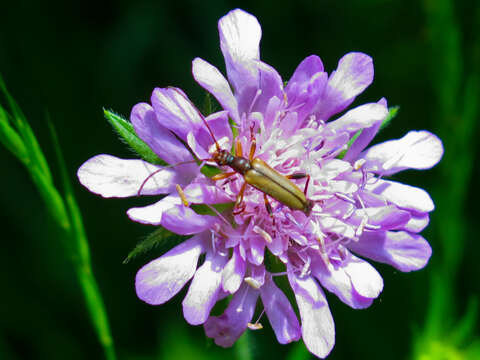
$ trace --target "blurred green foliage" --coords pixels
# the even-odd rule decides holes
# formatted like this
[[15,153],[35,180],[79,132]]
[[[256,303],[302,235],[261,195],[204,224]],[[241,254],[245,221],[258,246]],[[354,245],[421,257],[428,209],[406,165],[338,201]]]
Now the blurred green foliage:
[[[480,247],[473,225],[479,214],[476,203],[479,199],[476,137],[478,132],[479,1],[403,1],[383,0],[359,1],[219,1],[213,2],[148,0],[91,2],[49,0],[42,2],[10,2],[3,5],[0,26],[0,71],[27,118],[49,163],[54,184],[61,176],[55,160],[55,151],[44,115],[47,108],[57,129],[69,176],[74,179],[74,186],[90,242],[93,269],[102,292],[120,359],[246,358],[241,353],[247,348],[251,358],[309,358],[298,345],[280,346],[265,320],[265,329],[247,334],[240,349],[220,349],[204,337],[202,328],[185,325],[180,304],[185,291],[161,307],[148,306],[135,297],[134,276],[139,267],[166,249],[158,249],[121,264],[131,249],[155,229],[131,222],[124,212],[130,207],[150,203],[152,199],[102,199],[82,188],[73,176],[85,160],[101,152],[127,158],[133,156],[103,117],[103,108],[111,108],[128,117],[133,104],[148,100],[154,87],[180,86],[199,107],[203,101],[203,92],[191,77],[191,60],[198,55],[224,70],[218,39],[217,20],[238,5],[257,16],[263,28],[261,56],[287,80],[301,60],[312,53],[320,55],[328,71],[335,69],[338,59],[349,51],[362,51],[374,57],[376,80],[353,104],[376,101],[385,95],[390,105],[401,105],[400,113],[375,141],[401,137],[410,129],[427,129],[443,137],[446,153],[442,163],[430,171],[400,173],[396,179],[428,189],[437,204],[430,227],[423,233],[434,249],[431,265],[419,272],[403,274],[383,265],[375,265],[385,278],[385,288],[379,299],[367,310],[353,310],[327,294],[336,325],[336,345],[329,359],[404,359],[411,354],[417,360],[474,358],[478,354],[476,302],[470,296],[480,293],[479,272],[476,256]],[[56,238],[62,237],[20,162],[2,147],[0,155],[2,166],[0,204],[4,244],[0,275],[3,287],[0,317],[0,359],[103,359],[102,350],[90,322],[73,266]],[[40,158],[37,166],[48,166]],[[20,149],[16,155],[21,158],[25,151]]]

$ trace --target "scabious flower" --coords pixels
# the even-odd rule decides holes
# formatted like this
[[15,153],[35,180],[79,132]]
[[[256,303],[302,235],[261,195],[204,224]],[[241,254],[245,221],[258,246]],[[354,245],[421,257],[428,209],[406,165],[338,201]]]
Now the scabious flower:
[[[252,320],[259,297],[279,343],[285,344],[302,338],[310,352],[319,357],[327,357],[334,344],[334,323],[323,289],[327,289],[353,308],[367,308],[383,289],[383,280],[375,268],[357,255],[391,265],[401,271],[419,270],[425,266],[431,254],[429,243],[419,234],[427,225],[434,205],[428,193],[421,189],[384,178],[406,169],[428,169],[439,161],[443,153],[442,144],[436,136],[426,131],[411,131],[402,138],[367,147],[388,115],[387,100],[361,105],[340,115],[373,80],[373,66],[371,57],[361,53],[350,53],[341,58],[335,71],[328,76],[319,57],[312,55],[301,62],[286,85],[275,69],[260,60],[259,51],[261,28],[255,17],[237,8],[219,20],[220,46],[225,59],[228,82],[217,68],[198,58],[193,60],[193,76],[198,83],[215,97],[223,109],[205,118],[181,90],[174,88],[155,88],[150,104],[142,103],[134,106],[130,119],[138,136],[146,142],[158,156],[174,166],[162,167],[139,160],[123,160],[107,155],[99,155],[87,161],[78,171],[79,180],[91,191],[105,197],[168,194],[153,205],[127,210],[131,219],[145,224],[160,225],[175,233],[194,236],[142,267],[136,277],[136,290],[139,298],[153,305],[163,304],[174,296],[191,280],[187,294],[182,304],[185,319],[192,325],[203,324],[206,334],[221,346],[230,347],[247,328],[255,329],[262,326]],[[213,208],[215,204],[236,202],[245,179],[238,173],[216,181],[205,176],[198,165],[190,162],[194,157],[209,162],[217,148],[205,122],[222,148],[230,149],[237,141],[248,155],[253,140],[256,144],[255,157],[262,159],[280,174],[308,174],[309,178],[293,180],[305,193],[313,205],[311,211],[295,211],[271,197],[265,204],[264,193],[250,186],[246,187],[241,203],[221,213]],[[295,296],[300,320],[287,297],[273,280],[285,275]],[[211,311],[216,302],[230,295],[231,299],[222,315],[212,315]],[[218,215],[200,215],[187,204],[208,204]],[[234,140],[228,119],[233,121],[237,134]],[[203,253],[206,259],[199,267],[199,258]]]

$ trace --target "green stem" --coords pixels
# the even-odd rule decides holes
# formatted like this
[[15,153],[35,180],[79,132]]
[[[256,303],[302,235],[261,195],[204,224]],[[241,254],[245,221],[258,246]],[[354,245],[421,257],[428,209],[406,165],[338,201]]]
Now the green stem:
[[253,360],[253,357],[251,352],[250,339],[249,332],[248,330],[244,332],[244,333],[237,341],[234,348],[237,360]]
[[87,238],[80,210],[73,195],[73,191],[68,176],[60,145],[54,128],[50,120],[48,123],[50,129],[60,168],[63,185],[65,189],[65,201],[69,216],[67,220],[71,225],[69,228],[69,234],[73,244],[72,253],[74,261],[75,270],[83,292],[88,310],[99,340],[103,347],[106,359],[109,360],[116,360],[115,352],[105,305],[96,280],[93,274],[90,256],[90,252]]

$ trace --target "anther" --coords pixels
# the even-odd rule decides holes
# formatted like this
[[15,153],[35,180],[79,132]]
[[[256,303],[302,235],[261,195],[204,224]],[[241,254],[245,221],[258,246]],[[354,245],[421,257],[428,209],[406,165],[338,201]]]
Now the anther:
[[263,325],[260,323],[248,323],[247,325],[250,330],[259,330],[263,329]]
[[189,203],[187,199],[183,190],[179,184],[176,184],[176,189],[182,201],[182,202],[185,207],[189,207]]
[[354,163],[353,167],[355,170],[359,170],[366,162],[366,160],[364,159],[359,159]]
[[245,284],[246,283],[253,288],[257,290],[261,287],[261,285],[258,281],[251,277],[245,277],[244,280]]
[[361,235],[362,234],[365,227],[367,225],[368,217],[366,214],[362,219],[361,222],[356,231],[355,234],[357,237]]

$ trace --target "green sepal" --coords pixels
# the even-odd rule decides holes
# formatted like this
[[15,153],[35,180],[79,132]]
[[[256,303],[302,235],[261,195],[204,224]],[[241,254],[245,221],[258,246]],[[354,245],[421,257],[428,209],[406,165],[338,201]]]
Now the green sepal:
[[134,129],[131,123],[121,116],[109,110],[104,109],[104,116],[109,122],[120,137],[129,147],[143,159],[148,162],[153,164],[160,165],[167,165],[167,163],[159,158],[145,142],[139,138]]
[[208,215],[217,216],[217,213],[210,208],[212,207],[220,213],[222,213],[226,211],[230,211],[232,210],[234,206],[234,202],[230,202],[226,203],[212,204],[208,206],[204,204],[191,204],[190,206],[194,212],[195,211],[197,214],[204,215]]
[[162,246],[162,247],[168,244],[176,245],[188,237],[181,236],[171,232],[163,227],[159,227],[136,245],[134,249],[130,252],[124,260],[123,264],[129,263],[130,261],[138,256],[156,248]]
[[200,169],[201,173],[210,178],[222,172],[220,169],[214,166],[206,165],[205,165]]
[[[389,111],[386,117],[382,122],[380,126],[379,131],[380,131],[389,125],[392,120],[396,117],[398,112],[400,108],[399,106],[393,106],[388,109]],[[343,159],[349,149],[358,137],[362,133],[364,129],[357,131],[352,138],[348,141],[347,145],[347,149],[343,150],[338,156],[339,159]]]
[[379,131],[383,130],[383,129],[389,125],[392,120],[396,117],[399,111],[400,107],[401,106],[391,106],[393,107],[389,107],[389,111],[387,117],[383,120],[381,125],[380,126]]
[[211,94],[207,92],[205,95],[203,105],[203,113],[206,117],[214,112],[214,107],[212,99]]

